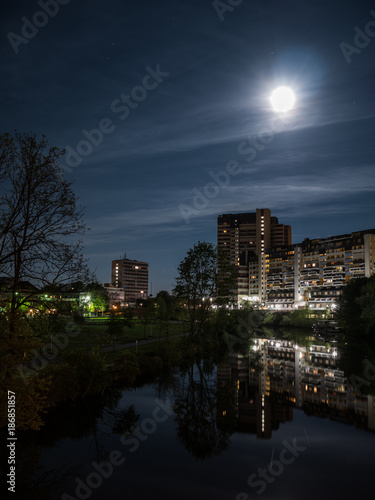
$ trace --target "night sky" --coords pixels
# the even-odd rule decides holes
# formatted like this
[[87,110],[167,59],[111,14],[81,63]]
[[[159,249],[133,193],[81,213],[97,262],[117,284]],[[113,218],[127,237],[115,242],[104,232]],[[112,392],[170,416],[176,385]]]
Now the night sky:
[[[308,237],[322,237],[375,227],[375,2],[311,0],[229,0],[221,2],[209,0],[139,0],[135,3],[117,0],[61,0],[57,12],[56,2],[12,1],[1,3],[1,133],[18,131],[45,134],[51,144],[74,152],[64,162],[66,174],[86,211],[86,224],[91,228],[84,237],[85,253],[100,282],[110,282],[111,261],[126,253],[128,258],[149,261],[153,295],[161,289],[171,290],[178,264],[196,241],[216,242],[216,220],[220,213],[253,212],[257,208],[270,208],[281,223],[291,224],[294,244]],[[286,84],[297,94],[294,110],[280,117],[271,109],[269,97],[274,88]],[[51,15],[41,14],[44,2]]]

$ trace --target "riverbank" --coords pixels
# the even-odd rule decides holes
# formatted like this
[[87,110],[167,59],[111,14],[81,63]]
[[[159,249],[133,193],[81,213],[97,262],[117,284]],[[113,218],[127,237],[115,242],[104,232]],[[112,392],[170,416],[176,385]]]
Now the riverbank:
[[[214,313],[205,326],[204,332],[199,336],[187,334],[187,324],[175,321],[160,325],[156,323],[143,324],[138,321],[133,321],[133,327],[122,327],[122,335],[109,334],[109,321],[104,319],[94,319],[76,323],[67,317],[63,331],[50,337],[45,344],[41,344],[38,350],[34,350],[32,356],[17,367],[18,377],[11,382],[18,395],[18,427],[38,429],[43,423],[43,414],[50,408],[64,401],[72,401],[88,398],[104,392],[113,386],[130,387],[158,376],[173,367],[209,353],[217,358],[229,351],[248,353],[251,340],[254,336],[270,336],[282,334],[291,338],[301,345],[307,335],[311,334],[311,329],[300,328],[298,321],[289,321],[285,327],[285,318],[300,319],[308,311],[297,311],[298,314],[283,315],[278,327],[274,327],[268,314],[262,311],[242,310],[221,310]],[[273,319],[278,321],[280,316],[276,313]],[[162,333],[168,330],[168,336]]]

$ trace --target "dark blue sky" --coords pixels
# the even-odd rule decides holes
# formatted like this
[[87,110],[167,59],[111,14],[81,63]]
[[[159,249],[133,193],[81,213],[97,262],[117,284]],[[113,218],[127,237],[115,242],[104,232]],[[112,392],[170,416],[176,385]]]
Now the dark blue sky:
[[[1,11],[1,132],[20,130],[46,134],[51,144],[83,153],[67,160],[66,177],[74,181],[74,188],[86,210],[86,222],[91,229],[84,238],[85,252],[100,281],[109,282],[111,261],[126,252],[128,257],[149,262],[154,295],[160,289],[171,289],[179,262],[198,239],[216,242],[216,219],[220,213],[250,212],[258,208],[270,208],[279,221],[292,225],[293,243],[308,237],[321,237],[375,227],[375,97],[375,11],[375,2],[314,0],[254,1],[171,0],[126,2],[118,0],[65,0],[59,5],[42,1],[10,1]],[[269,94],[278,85],[289,85],[296,93],[295,109],[280,120],[270,107]],[[93,135],[89,154],[85,132],[101,127],[105,133]],[[44,3],[53,15],[40,15]],[[24,26],[25,18],[41,27]],[[358,37],[358,29],[369,33]],[[226,2],[228,9],[218,15]],[[228,174],[215,177],[227,168]]]

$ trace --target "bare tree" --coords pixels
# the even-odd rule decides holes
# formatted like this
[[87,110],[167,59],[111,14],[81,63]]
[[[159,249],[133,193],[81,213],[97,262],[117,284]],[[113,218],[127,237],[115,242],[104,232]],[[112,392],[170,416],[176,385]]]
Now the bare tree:
[[[17,293],[22,281],[28,281],[38,289],[50,285],[61,285],[78,279],[88,272],[82,253],[82,243],[78,238],[86,231],[82,218],[83,212],[71,187],[71,183],[63,178],[63,171],[57,160],[65,152],[55,147],[49,147],[45,136],[38,138],[33,134],[23,134],[16,132],[13,138],[10,134],[0,135],[0,275],[11,278],[12,290],[11,311],[15,311],[22,303]],[[23,301],[29,298],[24,296]]]
[[[87,281],[88,271],[82,252],[81,236],[86,229],[82,219],[83,212],[71,187],[71,182],[64,179],[62,167],[58,165],[58,158],[65,152],[55,147],[50,147],[45,136],[38,138],[33,134],[22,134],[17,132],[12,136],[8,134],[0,135],[0,275],[7,286],[1,294],[3,301],[0,316],[0,427],[4,414],[5,391],[10,389],[17,394],[17,424],[19,428],[38,428],[41,424],[41,416],[48,404],[47,397],[50,385],[48,377],[30,374],[27,386],[19,374],[18,365],[30,361],[36,349],[42,348],[44,339],[51,333],[56,314],[45,314],[40,290],[44,288],[59,290],[59,286],[79,280]],[[26,312],[30,307],[39,308],[40,314],[29,321]]]

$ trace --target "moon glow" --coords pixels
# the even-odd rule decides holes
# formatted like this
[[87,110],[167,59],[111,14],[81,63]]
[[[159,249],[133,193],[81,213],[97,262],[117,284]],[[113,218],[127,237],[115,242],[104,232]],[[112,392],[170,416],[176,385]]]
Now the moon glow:
[[293,106],[295,102],[295,96],[292,90],[288,87],[281,86],[275,89],[272,93],[270,97],[271,104],[274,110],[278,112],[286,112],[290,110]]

